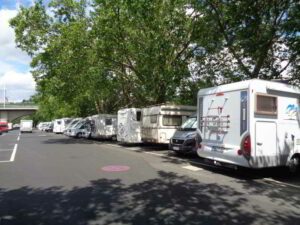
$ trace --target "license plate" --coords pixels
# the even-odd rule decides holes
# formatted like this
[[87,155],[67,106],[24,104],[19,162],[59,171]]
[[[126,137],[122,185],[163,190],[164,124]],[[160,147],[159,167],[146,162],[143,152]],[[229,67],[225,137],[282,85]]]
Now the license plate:
[[223,149],[219,148],[215,146],[214,145],[211,149],[212,152],[223,153]]
[[173,149],[174,150],[179,150],[179,147],[174,146]]

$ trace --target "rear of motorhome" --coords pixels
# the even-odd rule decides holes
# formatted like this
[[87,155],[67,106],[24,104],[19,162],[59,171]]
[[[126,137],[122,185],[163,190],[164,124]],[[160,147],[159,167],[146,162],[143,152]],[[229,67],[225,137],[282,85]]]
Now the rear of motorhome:
[[105,114],[99,114],[90,117],[91,129],[91,138],[98,139],[116,139],[117,133],[117,115]]
[[33,128],[33,120],[21,120],[20,123],[20,131],[21,133],[26,132],[31,132],[32,134]]
[[141,109],[137,108],[126,108],[118,111],[118,126],[117,141],[125,143],[141,143]]
[[146,108],[143,108],[142,113],[142,126],[141,137],[143,142],[148,143],[154,143],[169,144],[170,139],[174,134],[177,129],[181,126],[186,119],[196,111],[196,107],[192,106],[174,105],[157,105],[159,106],[154,106]]
[[299,107],[300,89],[294,86],[281,83],[254,79],[200,90],[198,93],[198,131],[201,135],[202,139],[201,148],[198,148],[197,152],[199,156],[210,160],[218,165],[224,165],[238,167],[259,168],[283,166],[289,165],[292,169],[296,168],[295,164],[299,163],[300,149]]
[[65,131],[66,127],[71,121],[73,119],[67,118],[60,118],[62,119],[58,119],[54,120],[53,128],[53,132],[58,134],[59,133],[63,133]]

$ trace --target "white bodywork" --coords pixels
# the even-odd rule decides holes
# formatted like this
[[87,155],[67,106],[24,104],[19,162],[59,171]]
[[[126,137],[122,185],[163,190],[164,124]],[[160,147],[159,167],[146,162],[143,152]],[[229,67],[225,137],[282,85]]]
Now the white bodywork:
[[82,120],[82,118],[75,118],[70,121],[70,122],[65,128],[63,132],[65,134],[69,133],[68,132],[68,130],[70,130],[72,128]]
[[[202,146],[197,152],[200,157],[210,159],[216,162],[226,163],[238,166],[254,168],[261,168],[287,165],[289,159],[300,152],[299,105],[300,90],[293,86],[281,83],[259,80],[254,79],[201,90],[198,93],[198,131],[202,137]],[[243,142],[246,137],[250,137],[251,145],[249,154],[244,154],[244,146]]]
[[69,118],[61,118],[63,119],[58,119],[54,120],[53,131],[55,133],[63,133],[65,130],[67,125],[70,123],[71,119]]
[[135,108],[125,108],[127,109],[122,109],[118,111],[118,126],[117,141],[121,142],[130,143],[141,143],[141,109]]
[[174,105],[158,105],[160,106],[155,106],[142,109],[142,122],[141,137],[143,142],[158,143],[165,144],[169,144],[169,140],[174,134],[177,129],[181,127],[182,123],[191,115],[196,111],[196,107],[192,106]]
[[97,139],[109,139],[117,136],[117,115],[103,114],[97,114],[99,115],[95,115],[90,118],[91,122],[91,137]]
[[86,119],[79,119],[78,121],[69,128],[67,130],[66,136],[67,135],[71,137],[77,137],[79,138],[84,137],[88,137],[90,130],[88,125],[89,121]]
[[21,120],[20,123],[20,132],[32,132],[33,128],[33,121],[31,120]]

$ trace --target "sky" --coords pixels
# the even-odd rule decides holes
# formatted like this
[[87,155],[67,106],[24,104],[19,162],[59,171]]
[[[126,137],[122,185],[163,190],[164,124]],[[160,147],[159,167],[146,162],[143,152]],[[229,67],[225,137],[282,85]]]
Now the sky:
[[6,87],[6,97],[9,102],[19,102],[25,99],[29,99],[35,92],[35,83],[33,78],[30,72],[30,63],[31,59],[26,53],[21,51],[20,49],[16,48],[14,31],[9,25],[9,20],[17,14],[19,5],[26,6],[30,6],[34,0],[0,0],[0,102],[4,102],[4,87]]

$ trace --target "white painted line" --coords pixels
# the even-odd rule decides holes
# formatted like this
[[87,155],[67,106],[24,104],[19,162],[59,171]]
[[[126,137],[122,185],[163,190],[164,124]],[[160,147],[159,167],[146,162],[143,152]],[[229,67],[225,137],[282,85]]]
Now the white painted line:
[[37,135],[40,137],[46,137],[48,135]]
[[188,166],[184,166],[181,168],[187,169],[193,171],[199,171],[204,169],[201,169],[201,168],[190,165],[186,165]]
[[160,156],[166,156],[164,154],[151,152],[145,152],[146,154],[150,154]]
[[273,178],[263,178],[263,180],[275,183],[286,186],[295,187],[293,188],[298,188],[299,190],[300,186],[287,183],[286,183],[272,179]]
[[17,141],[20,141],[20,136],[18,136]]
[[122,146],[120,146],[116,144],[105,144],[107,145],[120,148]]
[[15,157],[17,150],[18,144],[15,144],[12,155],[11,156],[10,160],[12,163],[15,159]]
[[139,150],[143,150],[139,147],[126,147],[125,149],[136,151]]

